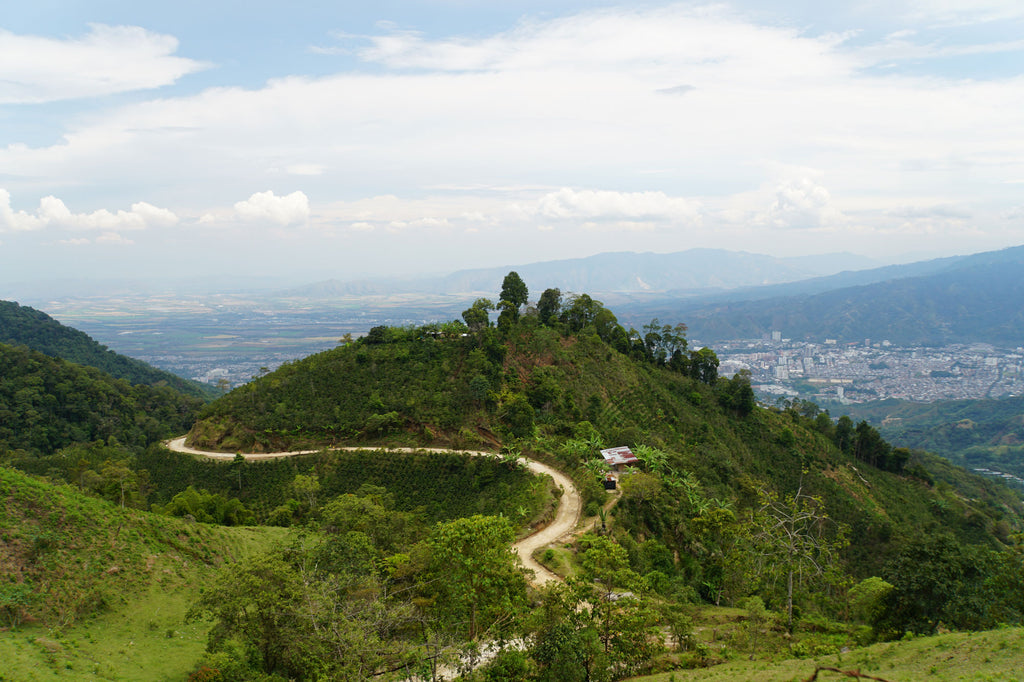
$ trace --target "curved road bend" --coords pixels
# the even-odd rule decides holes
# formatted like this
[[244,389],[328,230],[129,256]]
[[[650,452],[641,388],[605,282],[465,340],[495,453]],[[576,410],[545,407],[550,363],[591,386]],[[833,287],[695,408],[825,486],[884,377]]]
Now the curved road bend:
[[[569,477],[554,468],[524,457],[528,468],[535,473],[549,475],[562,492],[554,520],[547,526],[522,539],[513,545],[526,568],[534,572],[533,584],[538,586],[561,579],[534,560],[531,555],[535,550],[571,536],[580,518],[582,505],[579,493]],[[232,460],[236,454],[199,450],[185,446],[185,436],[164,442],[166,446],[173,451],[224,460]],[[320,452],[320,450],[301,450],[284,452],[251,454],[242,453],[244,458],[250,462]],[[347,447],[331,449],[344,451],[381,449],[402,452],[428,451],[435,452],[451,452],[451,450],[436,448],[368,448]],[[490,452],[457,450],[476,456],[495,456]]]

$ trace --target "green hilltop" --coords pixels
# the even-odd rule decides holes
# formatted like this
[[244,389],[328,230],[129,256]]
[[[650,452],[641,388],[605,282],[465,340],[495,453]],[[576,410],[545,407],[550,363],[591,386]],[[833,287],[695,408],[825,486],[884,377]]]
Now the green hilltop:
[[[192,445],[226,451],[269,451],[335,445],[443,446],[478,449],[512,448],[575,472],[589,502],[604,499],[594,472],[601,470],[598,448],[627,445],[640,455],[650,491],[625,494],[616,513],[639,541],[655,540],[682,559],[672,572],[683,574],[706,599],[716,588],[704,587],[722,567],[708,566],[689,527],[702,504],[721,504],[738,516],[758,506],[760,494],[816,496],[823,500],[832,519],[849,528],[846,569],[860,578],[878,571],[910,541],[930,534],[949,535],[966,544],[1000,548],[1021,525],[1022,501],[1000,485],[971,475],[926,454],[890,448],[871,426],[839,422],[802,403],[783,410],[755,406],[747,378],[717,379],[717,360],[709,350],[688,348],[683,327],[652,322],[641,330],[624,329],[605,306],[584,295],[528,308],[482,301],[465,312],[463,321],[406,328],[376,328],[358,341],[288,364],[208,405],[188,436]],[[487,308],[503,311],[496,326],[487,319]]]

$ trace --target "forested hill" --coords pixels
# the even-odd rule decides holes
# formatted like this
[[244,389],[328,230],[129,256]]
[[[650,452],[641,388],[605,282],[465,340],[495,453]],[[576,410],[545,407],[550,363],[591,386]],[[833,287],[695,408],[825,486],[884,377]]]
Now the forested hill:
[[133,384],[165,385],[191,396],[208,399],[214,396],[213,389],[197,382],[187,380],[149,365],[139,360],[120,355],[100,344],[83,332],[60,323],[42,311],[10,301],[0,301],[0,343],[25,346],[49,356],[102,370],[114,377],[123,379]]
[[74,443],[109,442],[136,449],[180,433],[190,423],[202,401],[164,386],[132,385],[96,369],[45,355],[22,346],[13,346],[0,343],[0,461],[14,455],[34,457],[49,455]]
[[547,290],[534,308],[503,303],[497,327],[488,322],[486,300],[463,313],[465,321],[414,328],[376,328],[357,342],[287,364],[209,404],[190,433],[190,444],[230,452],[357,444],[509,449],[554,462],[575,473],[586,494],[598,500],[599,447],[629,445],[641,454],[647,477],[632,478],[634,488],[618,511],[641,537],[656,537],[674,551],[690,556],[694,540],[683,531],[700,504],[722,505],[739,513],[756,505],[760,493],[819,495],[834,516],[852,529],[849,559],[855,575],[878,569],[908,540],[927,534],[953,534],[960,542],[998,545],[1021,521],[1021,502],[1010,491],[921,454],[891,448],[871,426],[839,422],[800,406],[784,410],[758,408],[746,377],[718,380],[717,359],[709,350],[690,351],[681,327],[652,323],[640,331],[624,329],[609,310],[585,295],[561,301],[557,291]]
[[[648,304],[630,313],[634,315],[685,316],[692,335],[706,343],[724,339],[757,338],[773,330],[781,330],[787,338],[817,340],[833,337],[841,342],[883,338],[900,345],[937,345],[978,342],[1015,346],[1024,338],[1024,312],[1018,302],[1024,299],[1024,246],[960,258],[936,261],[931,273],[899,277],[896,267],[880,270],[893,276],[885,281],[818,292],[749,300],[734,299],[705,304],[677,300]],[[841,282],[869,277],[875,270],[817,280],[823,287],[827,281]],[[915,273],[923,268],[903,269]]]

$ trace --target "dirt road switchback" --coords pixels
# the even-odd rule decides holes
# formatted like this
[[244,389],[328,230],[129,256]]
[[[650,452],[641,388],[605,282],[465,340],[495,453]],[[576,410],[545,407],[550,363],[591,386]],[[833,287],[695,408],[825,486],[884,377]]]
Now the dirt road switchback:
[[[535,473],[550,476],[562,492],[556,514],[551,523],[515,543],[513,547],[521,559],[523,565],[534,573],[533,584],[541,585],[561,579],[534,560],[532,554],[536,550],[561,541],[567,541],[572,537],[580,518],[582,505],[579,493],[571,479],[561,472],[549,466],[523,457],[529,470]],[[237,454],[199,450],[185,446],[185,436],[165,442],[166,447],[174,451],[216,459],[232,460]],[[240,453],[246,460],[255,461],[317,453],[319,449],[270,453]],[[406,452],[424,451],[445,452],[449,450],[430,448],[358,448],[346,447],[331,449],[343,451],[378,449]],[[475,451],[461,451],[474,456],[495,456],[494,453]]]

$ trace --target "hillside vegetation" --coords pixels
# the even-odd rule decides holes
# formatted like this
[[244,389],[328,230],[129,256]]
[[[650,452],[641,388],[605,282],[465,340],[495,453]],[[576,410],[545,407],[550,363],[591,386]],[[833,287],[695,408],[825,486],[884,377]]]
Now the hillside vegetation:
[[996,400],[964,400],[942,401],[927,404],[896,400],[889,400],[847,406],[850,413],[875,425],[886,439],[901,446],[929,451],[947,458],[955,464],[968,468],[984,468],[1024,478],[1024,397],[1013,397]]
[[224,529],[119,507],[85,495],[72,488],[53,486],[6,467],[0,467],[0,528],[3,532],[0,557],[3,579],[0,607],[6,626],[40,622],[59,629],[120,606],[155,583],[178,584],[185,568],[190,565],[206,566],[212,575],[213,568],[247,554],[265,533],[257,529]]
[[167,386],[187,395],[210,400],[217,392],[213,388],[155,368],[141,361],[118,354],[101,345],[82,331],[63,325],[42,311],[10,301],[0,301],[0,344],[24,346],[54,358],[62,358],[67,361],[98,369],[116,378],[124,380],[134,385]]
[[76,443],[116,442],[128,447],[141,448],[180,432],[192,421],[201,401],[164,386],[134,385],[93,368],[45,355],[22,346],[0,344],[0,455],[6,451],[12,456],[28,457],[46,455]]
[[1020,663],[1024,658],[1024,628],[1002,628],[984,632],[948,633],[924,638],[908,638],[902,641],[882,643],[840,654],[824,655],[811,658],[769,661],[741,659],[706,669],[683,671],[633,678],[633,682],[732,682],[736,680],[747,682],[790,682],[809,679],[820,668],[818,679],[823,681],[854,679],[859,671],[861,679],[908,680],[928,680],[938,682],[1010,682],[1020,678]]

